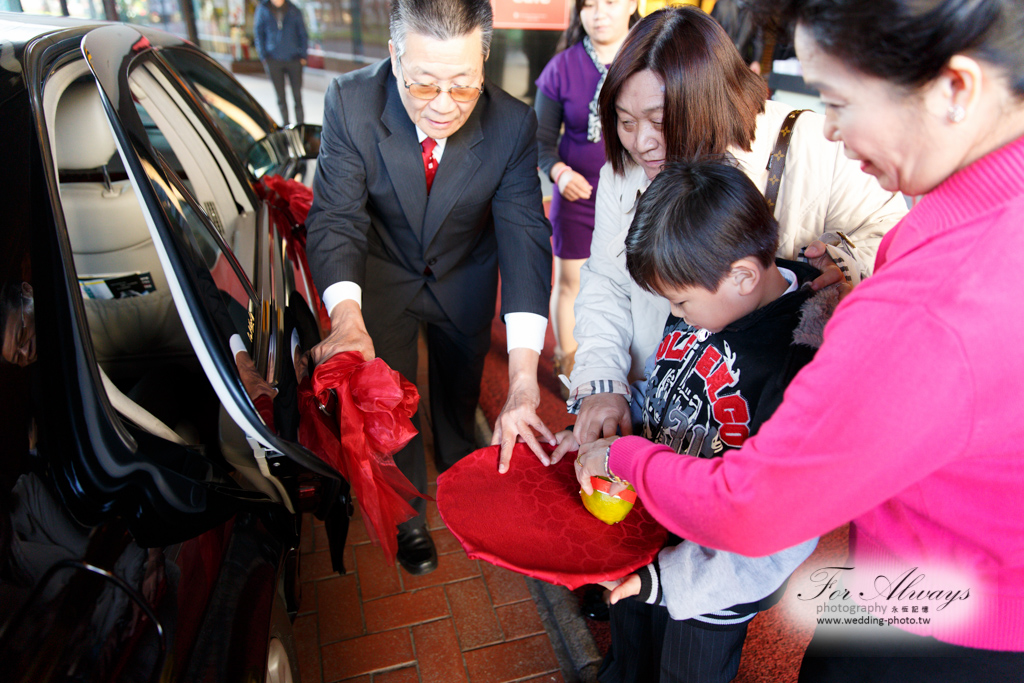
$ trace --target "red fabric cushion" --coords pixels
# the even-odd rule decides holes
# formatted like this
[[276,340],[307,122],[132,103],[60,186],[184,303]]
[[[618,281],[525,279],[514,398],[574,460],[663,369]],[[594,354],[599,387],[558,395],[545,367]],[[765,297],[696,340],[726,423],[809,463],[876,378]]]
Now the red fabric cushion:
[[573,589],[586,584],[621,578],[653,560],[666,541],[667,532],[645,509],[639,499],[624,521],[610,526],[593,517],[582,505],[571,454],[554,466],[544,467],[524,443],[516,444],[509,473],[502,475],[497,474],[499,447],[493,446],[473,452],[437,478],[436,499],[440,515],[449,529],[460,541],[470,558],[479,559],[536,578]]

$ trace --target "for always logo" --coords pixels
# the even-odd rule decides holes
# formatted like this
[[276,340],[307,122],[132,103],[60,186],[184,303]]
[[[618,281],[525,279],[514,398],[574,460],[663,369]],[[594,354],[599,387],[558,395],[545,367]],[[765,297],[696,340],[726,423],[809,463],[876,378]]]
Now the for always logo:
[[710,341],[710,332],[687,327],[667,333],[658,348],[655,365],[648,379],[644,409],[643,436],[655,442],[667,445],[677,452],[700,457],[716,457],[728,448],[738,448],[749,435],[750,408],[747,401],[738,390],[728,391],[739,382],[740,370],[734,366],[736,358],[725,341],[721,351]]

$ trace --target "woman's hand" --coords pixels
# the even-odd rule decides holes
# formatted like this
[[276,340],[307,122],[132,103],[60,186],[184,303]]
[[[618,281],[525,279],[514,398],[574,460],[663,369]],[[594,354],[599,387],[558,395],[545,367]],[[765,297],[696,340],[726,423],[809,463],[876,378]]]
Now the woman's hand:
[[829,254],[825,244],[819,240],[815,240],[805,248],[804,255],[810,264],[823,273],[811,283],[812,290],[818,291],[833,284],[840,283],[839,294],[840,300],[852,291],[853,287],[847,280],[842,271]]
[[619,432],[623,435],[630,435],[632,427],[628,403],[626,397],[619,394],[607,393],[597,393],[582,399],[578,416],[573,429],[574,435],[578,444],[586,444],[594,441],[602,437],[610,437]]
[[575,201],[581,199],[590,199],[594,187],[582,175],[570,169],[563,172],[558,178],[558,188],[559,192],[563,198],[569,201]]
[[[590,480],[592,476],[607,477],[608,473],[605,467],[605,459],[607,451],[618,437],[614,436],[580,446],[574,465],[577,478],[583,491],[587,495],[593,495],[593,488]],[[626,489],[625,485],[613,483],[610,489],[610,494],[615,495],[620,491]]]

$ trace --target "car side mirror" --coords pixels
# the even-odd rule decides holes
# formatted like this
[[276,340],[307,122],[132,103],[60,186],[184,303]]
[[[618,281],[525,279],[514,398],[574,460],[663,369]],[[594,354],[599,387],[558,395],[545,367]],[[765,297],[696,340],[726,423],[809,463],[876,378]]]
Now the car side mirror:
[[276,130],[252,146],[246,156],[246,166],[257,180],[272,171],[290,176],[286,168],[289,164],[307,160],[315,160],[319,153],[322,125],[308,124],[303,123]]

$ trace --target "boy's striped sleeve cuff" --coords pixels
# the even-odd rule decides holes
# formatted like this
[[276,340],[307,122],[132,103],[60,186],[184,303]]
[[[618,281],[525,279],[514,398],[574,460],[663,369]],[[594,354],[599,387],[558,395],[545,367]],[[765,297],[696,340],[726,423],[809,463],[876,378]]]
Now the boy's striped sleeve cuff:
[[650,564],[646,565],[638,570],[637,573],[641,581],[641,587],[639,592],[635,598],[649,604],[657,605],[662,603],[663,594],[660,579],[659,570],[657,558]]

